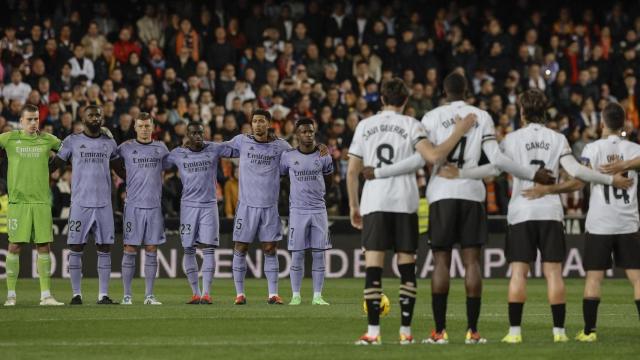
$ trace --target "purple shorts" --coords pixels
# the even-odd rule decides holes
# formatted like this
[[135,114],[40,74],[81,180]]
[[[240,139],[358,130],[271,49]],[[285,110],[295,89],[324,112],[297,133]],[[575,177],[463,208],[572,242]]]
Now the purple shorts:
[[125,205],[123,222],[124,244],[133,246],[150,245],[160,245],[166,242],[164,230],[164,221],[161,207],[151,208],[139,208],[132,206]]
[[326,212],[320,213],[302,214],[291,211],[289,219],[288,251],[299,251],[309,249],[316,249],[325,250],[331,248],[328,226],[328,218]]
[[180,225],[179,229],[182,245],[184,248],[197,246],[199,244],[219,246],[219,221],[217,204],[214,203],[211,207],[193,207],[185,205],[181,205],[180,218]]
[[257,239],[262,242],[274,242],[282,240],[282,226],[278,211],[277,206],[265,208],[252,207],[239,203],[237,208],[234,222],[233,241],[245,243],[251,243]]
[[68,222],[68,233],[67,244],[71,245],[86,244],[90,233],[93,235],[96,244],[114,244],[114,224],[112,206],[108,206],[96,208],[77,206],[71,205],[70,214]]

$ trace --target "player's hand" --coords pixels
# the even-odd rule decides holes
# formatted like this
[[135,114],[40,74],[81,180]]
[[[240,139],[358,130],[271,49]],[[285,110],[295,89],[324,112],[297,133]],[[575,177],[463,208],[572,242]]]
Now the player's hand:
[[557,179],[553,176],[551,171],[547,169],[541,168],[535,173],[535,175],[533,181],[536,183],[544,185],[551,185],[555,183]]
[[459,177],[459,169],[455,166],[450,164],[446,164],[440,168],[437,175],[441,177],[443,177],[447,179],[455,179]]
[[373,167],[364,167],[362,171],[362,173],[363,177],[367,180],[372,180],[376,178],[375,173],[375,168]]
[[613,181],[612,185],[616,188],[621,189],[626,189],[630,188],[633,184],[633,179],[627,177],[620,173],[618,173],[613,176]]
[[600,166],[600,171],[606,174],[610,174],[612,175],[618,173],[620,173],[626,171],[625,166],[625,161],[621,160],[617,160],[617,161]]
[[536,184],[535,186],[529,189],[526,189],[522,191],[522,193],[523,197],[528,198],[526,199],[532,200],[540,198],[549,194],[549,187],[546,185],[542,185]]
[[463,134],[467,132],[469,130],[474,126],[475,126],[477,117],[475,114],[471,113],[462,118],[456,115],[455,130],[456,132],[460,132]]
[[327,146],[324,144],[319,144],[318,143],[317,148],[320,152],[321,157],[322,156],[326,156],[329,154],[329,150]]
[[355,228],[359,230],[362,230],[363,225],[362,221],[362,217],[358,208],[350,208],[350,215],[351,225]]

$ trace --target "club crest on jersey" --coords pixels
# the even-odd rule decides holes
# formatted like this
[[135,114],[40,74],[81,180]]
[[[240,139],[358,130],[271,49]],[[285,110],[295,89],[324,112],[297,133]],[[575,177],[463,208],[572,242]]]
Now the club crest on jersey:
[[314,163],[315,167],[317,168],[321,167],[321,164],[319,160],[315,160]]

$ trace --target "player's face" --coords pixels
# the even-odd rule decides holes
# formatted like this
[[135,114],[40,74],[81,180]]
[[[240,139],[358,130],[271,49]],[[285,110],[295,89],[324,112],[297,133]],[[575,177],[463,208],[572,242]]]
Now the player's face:
[[253,133],[258,136],[262,136],[266,135],[270,126],[270,122],[269,121],[265,116],[261,115],[254,115],[251,124]]
[[138,140],[147,141],[151,140],[151,136],[153,131],[153,124],[152,120],[148,119],[149,120],[136,120],[134,128],[137,135]]
[[85,112],[85,115],[83,120],[83,124],[91,131],[95,133],[99,131],[102,125],[103,121],[103,113],[101,108],[91,108]]
[[190,143],[199,146],[203,145],[204,133],[204,128],[201,124],[197,126],[190,126],[187,130],[187,137]]
[[20,123],[22,128],[26,133],[31,134],[38,132],[39,128],[39,112],[37,111],[33,112],[25,111],[20,119]]
[[298,127],[296,131],[296,134],[300,143],[305,146],[313,146],[315,139],[315,130],[313,125],[309,124],[305,124]]

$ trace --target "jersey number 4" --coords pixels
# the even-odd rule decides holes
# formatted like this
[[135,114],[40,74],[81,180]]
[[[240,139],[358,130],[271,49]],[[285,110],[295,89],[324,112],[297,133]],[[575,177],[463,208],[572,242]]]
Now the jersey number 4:
[[[458,168],[462,168],[465,162],[464,157],[467,139],[466,137],[462,137],[452,151],[448,154],[447,159],[448,163],[455,163]],[[457,158],[454,158],[454,153],[455,155],[457,151]]]
[[[616,199],[623,199],[624,203],[625,204],[629,204],[630,200],[627,190],[621,189],[620,189],[613,187],[612,189],[613,191],[613,197]],[[606,204],[610,204],[610,189],[611,187],[608,185],[604,185],[603,188],[603,193],[605,201]],[[624,173],[623,175],[625,176],[628,174]]]

